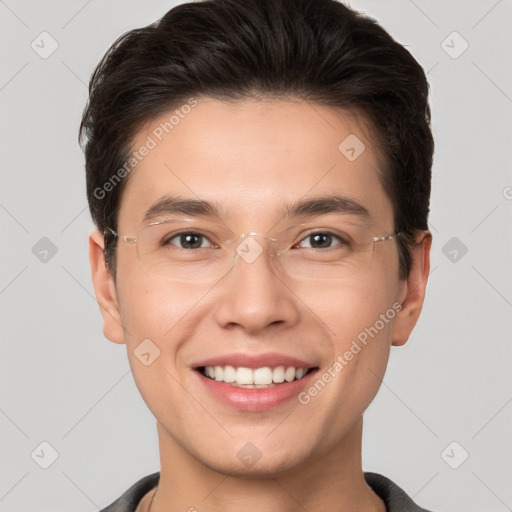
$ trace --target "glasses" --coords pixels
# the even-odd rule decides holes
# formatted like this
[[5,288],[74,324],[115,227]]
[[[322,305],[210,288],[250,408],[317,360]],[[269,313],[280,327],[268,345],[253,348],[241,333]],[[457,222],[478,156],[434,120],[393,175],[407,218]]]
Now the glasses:
[[289,226],[270,237],[253,232],[235,235],[223,224],[186,218],[153,222],[143,227],[133,236],[121,236],[109,227],[103,235],[111,235],[128,245],[135,246],[139,264],[146,271],[172,281],[207,282],[217,280],[227,273],[240,259],[240,264],[253,264],[266,254],[268,263],[277,273],[297,279],[322,280],[349,279],[364,273],[371,267],[377,244],[397,238],[401,233],[374,236],[367,227],[344,220],[336,220],[322,224],[310,222]]

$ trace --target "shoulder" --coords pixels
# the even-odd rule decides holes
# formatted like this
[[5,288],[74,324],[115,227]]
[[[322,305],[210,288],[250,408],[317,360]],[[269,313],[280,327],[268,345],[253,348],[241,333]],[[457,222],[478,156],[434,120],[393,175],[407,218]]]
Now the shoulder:
[[372,489],[382,500],[385,503],[387,512],[430,512],[419,506],[397,485],[392,481],[386,477],[377,473],[365,472],[364,476],[367,483]]
[[139,480],[121,495],[118,499],[108,506],[99,512],[135,512],[138,505],[146,493],[157,486],[159,481],[160,473],[156,472]]
[[[430,512],[419,506],[397,485],[389,479],[382,475],[376,473],[366,472],[364,476],[367,483],[372,489],[385,503],[387,512]],[[99,512],[134,512],[145,494],[158,485],[160,473],[156,472],[141,479],[134,484],[115,501]]]

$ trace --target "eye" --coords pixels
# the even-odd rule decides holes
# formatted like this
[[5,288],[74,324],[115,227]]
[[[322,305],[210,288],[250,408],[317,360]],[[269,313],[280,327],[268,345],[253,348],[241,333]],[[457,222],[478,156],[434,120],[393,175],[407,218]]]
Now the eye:
[[174,235],[164,240],[163,245],[174,245],[179,247],[183,249],[196,249],[214,246],[211,242],[206,236],[199,233],[193,232],[183,232]]
[[334,245],[332,244],[338,245],[342,244],[346,245],[346,242],[340,237],[332,233],[326,232],[316,232],[312,233],[302,240],[297,246],[302,247],[317,249],[330,248]]

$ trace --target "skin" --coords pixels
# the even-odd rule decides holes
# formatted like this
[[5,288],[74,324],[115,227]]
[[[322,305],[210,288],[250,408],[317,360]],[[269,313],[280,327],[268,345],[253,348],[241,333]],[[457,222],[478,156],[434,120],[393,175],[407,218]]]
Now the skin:
[[[294,512],[299,509],[321,511],[386,511],[383,503],[365,482],[361,465],[362,415],[377,392],[386,367],[391,345],[404,345],[417,321],[422,307],[429,270],[431,233],[419,231],[410,275],[405,281],[398,278],[398,255],[395,241],[377,243],[371,269],[343,283],[277,280],[263,255],[250,264],[239,261],[229,274],[213,286],[202,283],[170,283],[142,269],[137,261],[135,245],[118,244],[116,278],[104,267],[102,234],[96,230],[90,237],[90,260],[94,287],[104,321],[104,335],[114,343],[125,344],[136,384],[157,422],[161,463],[160,484],[151,507],[152,512],[184,511],[192,507],[213,512]],[[295,200],[335,192],[353,197],[369,210],[375,235],[393,233],[393,208],[378,179],[380,157],[364,119],[341,110],[292,99],[257,100],[229,103],[202,97],[196,107],[134,168],[123,194],[117,230],[122,235],[134,235],[145,210],[165,193],[217,202],[225,208],[223,220],[235,233],[267,233],[280,218],[280,207]],[[199,382],[190,365],[195,361],[231,352],[252,353],[277,352],[316,362],[321,375],[366,327],[372,326],[395,302],[402,305],[401,311],[306,406],[294,399],[264,412],[238,411],[214,399]],[[364,142],[366,149],[355,161],[349,161],[337,147],[351,132]],[[145,367],[132,352],[147,337],[162,351],[152,364]],[[249,441],[257,447],[262,456],[251,468],[242,464],[236,453]],[[133,147],[140,147],[157,124],[169,117],[167,113],[138,132]],[[146,510],[152,492],[146,496],[137,510]]]

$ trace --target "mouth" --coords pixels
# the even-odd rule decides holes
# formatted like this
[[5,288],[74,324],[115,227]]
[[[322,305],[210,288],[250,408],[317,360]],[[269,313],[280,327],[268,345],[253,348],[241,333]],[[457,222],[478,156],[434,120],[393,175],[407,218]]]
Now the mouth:
[[194,373],[198,378],[198,384],[203,386],[209,396],[233,409],[248,412],[260,412],[280,406],[298,399],[299,394],[307,387],[311,385],[315,375],[319,371],[319,366],[306,366],[303,361],[296,361],[297,366],[292,366],[291,360],[287,365],[280,364],[276,366],[261,366],[261,363],[242,361],[238,364],[244,363],[248,366],[239,366],[234,364],[225,364],[219,360],[218,364],[204,364],[194,367]]
[[318,367],[289,366],[281,365],[273,367],[267,366],[252,368],[241,366],[236,367],[231,365],[217,365],[213,366],[200,366],[195,369],[204,377],[211,380],[229,385],[233,387],[247,389],[267,389],[301,380],[318,369]]
[[283,405],[297,398],[301,391],[311,384],[315,374],[319,371],[317,360],[300,359],[295,357],[277,353],[252,354],[242,353],[231,353],[194,362],[191,366],[192,373],[197,376],[199,386],[203,388],[211,398],[228,406],[232,409],[249,412],[259,412]]

